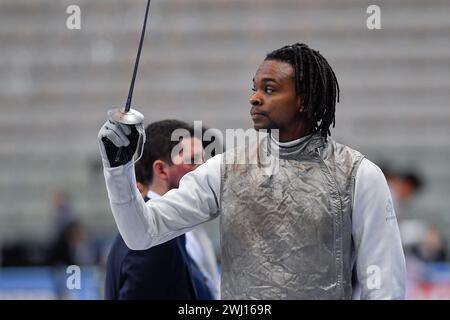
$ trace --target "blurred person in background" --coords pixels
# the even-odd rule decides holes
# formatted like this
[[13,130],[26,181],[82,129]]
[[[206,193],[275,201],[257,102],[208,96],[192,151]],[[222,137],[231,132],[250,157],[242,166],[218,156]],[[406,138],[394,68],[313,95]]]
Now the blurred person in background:
[[50,246],[49,259],[49,263],[54,266],[85,265],[91,265],[98,262],[98,253],[95,245],[88,234],[83,224],[71,204],[68,195],[62,190],[55,191],[51,198],[51,203],[54,209],[55,236]]
[[59,233],[53,244],[51,245],[48,259],[50,264],[53,268],[52,273],[55,286],[56,299],[73,299],[72,293],[67,287],[67,275],[66,273],[67,267],[74,265],[79,267],[94,266],[100,262],[100,250],[92,240],[81,221],[78,218],[67,223]]
[[385,173],[392,195],[397,216],[400,223],[404,220],[406,220],[414,218],[414,206],[415,200],[420,191],[424,188],[425,184],[423,178],[414,170],[408,170],[410,171],[398,172],[392,171]]
[[98,262],[98,255],[94,244],[90,239],[82,223],[78,220],[74,220],[66,225],[65,227],[61,232],[51,251],[51,259],[52,265],[60,266],[79,265],[77,266],[93,265]]
[[414,254],[416,258],[423,262],[427,263],[442,262],[447,262],[447,250],[445,242],[439,230],[436,225],[431,224],[428,227],[424,236],[422,240],[419,244],[413,246],[411,250],[412,254]]
[[[100,130],[98,139],[111,208],[121,233],[131,248],[142,249],[159,245],[221,215],[222,272],[221,299],[350,299],[352,295],[351,273],[354,266],[362,290],[361,299],[404,299],[405,265],[397,223],[388,186],[380,169],[360,153],[329,138],[331,125],[335,123],[335,105],[339,95],[339,87],[334,72],[324,57],[318,52],[299,42],[270,52],[259,67],[254,78],[250,112],[256,130],[279,130],[279,136],[266,135],[262,140],[238,150],[233,149],[210,159],[182,179],[178,189],[170,191],[161,198],[145,203],[138,196],[138,188],[128,188],[134,185],[134,164],[133,159],[139,135],[136,126],[129,126],[107,121]],[[248,161],[227,163],[226,157],[247,157],[247,151],[260,162],[250,165]],[[127,154],[117,161],[116,156],[119,147],[125,148]],[[258,157],[267,157],[272,166],[267,169]],[[369,285],[374,276],[379,280],[379,285]],[[278,155],[270,155],[269,148],[276,150]]]
[[[186,300],[208,300],[216,298],[216,290],[210,275],[194,259],[207,254],[197,242],[195,236],[182,235],[162,244],[146,250],[133,251],[128,248],[119,234],[112,247],[108,258],[105,291],[105,299],[142,299],[171,300],[177,299]],[[142,158],[136,165],[136,177],[139,190],[145,201],[151,201],[160,197],[170,190],[177,187],[182,176],[196,168],[203,160],[203,149],[201,140],[193,136],[193,129],[186,123],[175,120],[165,120],[151,124],[146,128],[146,133],[149,137],[145,143]],[[171,135],[177,129],[185,129],[191,134],[192,138],[185,138],[181,142],[185,147],[180,155],[177,163],[173,163],[171,157],[172,150],[180,141],[171,141]],[[188,242],[190,247],[195,251],[188,252]],[[209,241],[208,238],[201,241]]]
[[392,194],[393,204],[399,222],[399,229],[401,234],[402,244],[407,258],[415,259],[417,255],[412,253],[413,248],[415,250],[422,245],[428,231],[428,224],[426,221],[426,216],[419,215],[416,208],[415,201],[419,193],[424,188],[425,183],[422,177],[418,174],[416,170],[394,170],[384,166],[383,171]]
[[66,228],[69,224],[77,220],[77,215],[73,209],[71,205],[70,200],[66,192],[60,190],[56,190],[51,196],[51,205],[54,211],[54,216],[56,236],[59,237],[60,235]]

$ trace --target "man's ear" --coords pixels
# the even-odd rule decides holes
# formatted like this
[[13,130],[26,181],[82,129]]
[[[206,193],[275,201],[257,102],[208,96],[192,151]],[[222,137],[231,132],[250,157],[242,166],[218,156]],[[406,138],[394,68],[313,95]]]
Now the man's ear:
[[168,180],[168,168],[169,168],[168,164],[161,160],[155,160],[152,167],[153,171],[153,176],[156,177],[161,180]]

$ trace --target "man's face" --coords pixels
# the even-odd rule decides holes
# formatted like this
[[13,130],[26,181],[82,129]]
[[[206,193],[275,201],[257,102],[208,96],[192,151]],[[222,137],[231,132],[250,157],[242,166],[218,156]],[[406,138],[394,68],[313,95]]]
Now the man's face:
[[169,177],[168,178],[169,190],[174,188],[178,188],[180,180],[185,174],[196,169],[200,165],[203,163],[203,158],[204,152],[201,140],[197,138],[184,138],[181,142],[182,148],[181,152],[177,156],[172,159],[174,164],[169,167],[168,173]]
[[301,100],[296,94],[294,79],[294,71],[292,66],[288,63],[282,62],[275,60],[266,60],[259,66],[254,79],[253,93],[249,100],[252,106],[250,111],[254,125],[255,130],[266,129],[284,129],[296,125],[300,122],[300,106]]

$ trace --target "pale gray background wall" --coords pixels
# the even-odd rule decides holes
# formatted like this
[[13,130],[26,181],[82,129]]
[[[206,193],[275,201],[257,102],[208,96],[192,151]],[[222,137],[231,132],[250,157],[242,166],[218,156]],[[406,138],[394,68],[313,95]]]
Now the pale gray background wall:
[[[369,1],[341,0],[153,0],[133,105],[145,114],[146,122],[168,118],[202,120],[205,125],[222,129],[251,127],[248,99],[254,72],[266,53],[283,45],[299,41],[319,50],[335,69],[342,91],[342,100],[337,109],[337,127],[332,131],[335,138],[366,153],[370,159],[386,161],[395,166],[419,168],[427,180],[427,187],[417,200],[413,215],[426,217],[450,231],[450,169],[450,3],[446,0],[425,1],[421,0]],[[71,195],[75,206],[92,232],[100,236],[111,236],[116,230],[108,205],[95,138],[109,108],[123,105],[126,98],[145,7],[145,0],[113,0],[107,1],[1,0],[0,9],[0,240],[28,239],[45,240],[52,232],[52,216],[49,198],[52,190],[63,188]],[[366,9],[370,3],[381,6],[382,30],[367,30],[366,25]],[[66,9],[72,3],[81,7],[81,30],[68,30]]]

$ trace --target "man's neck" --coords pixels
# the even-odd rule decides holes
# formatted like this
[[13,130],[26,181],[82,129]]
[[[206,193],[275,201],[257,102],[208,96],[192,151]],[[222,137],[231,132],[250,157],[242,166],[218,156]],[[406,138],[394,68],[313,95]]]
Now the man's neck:
[[163,183],[153,182],[155,183],[150,184],[149,189],[159,195],[162,196],[168,191],[167,186]]
[[299,139],[311,134],[311,129],[305,126],[303,121],[299,124],[294,126],[292,126],[289,128],[281,129],[279,130],[279,134],[278,141],[281,142],[287,142]]

